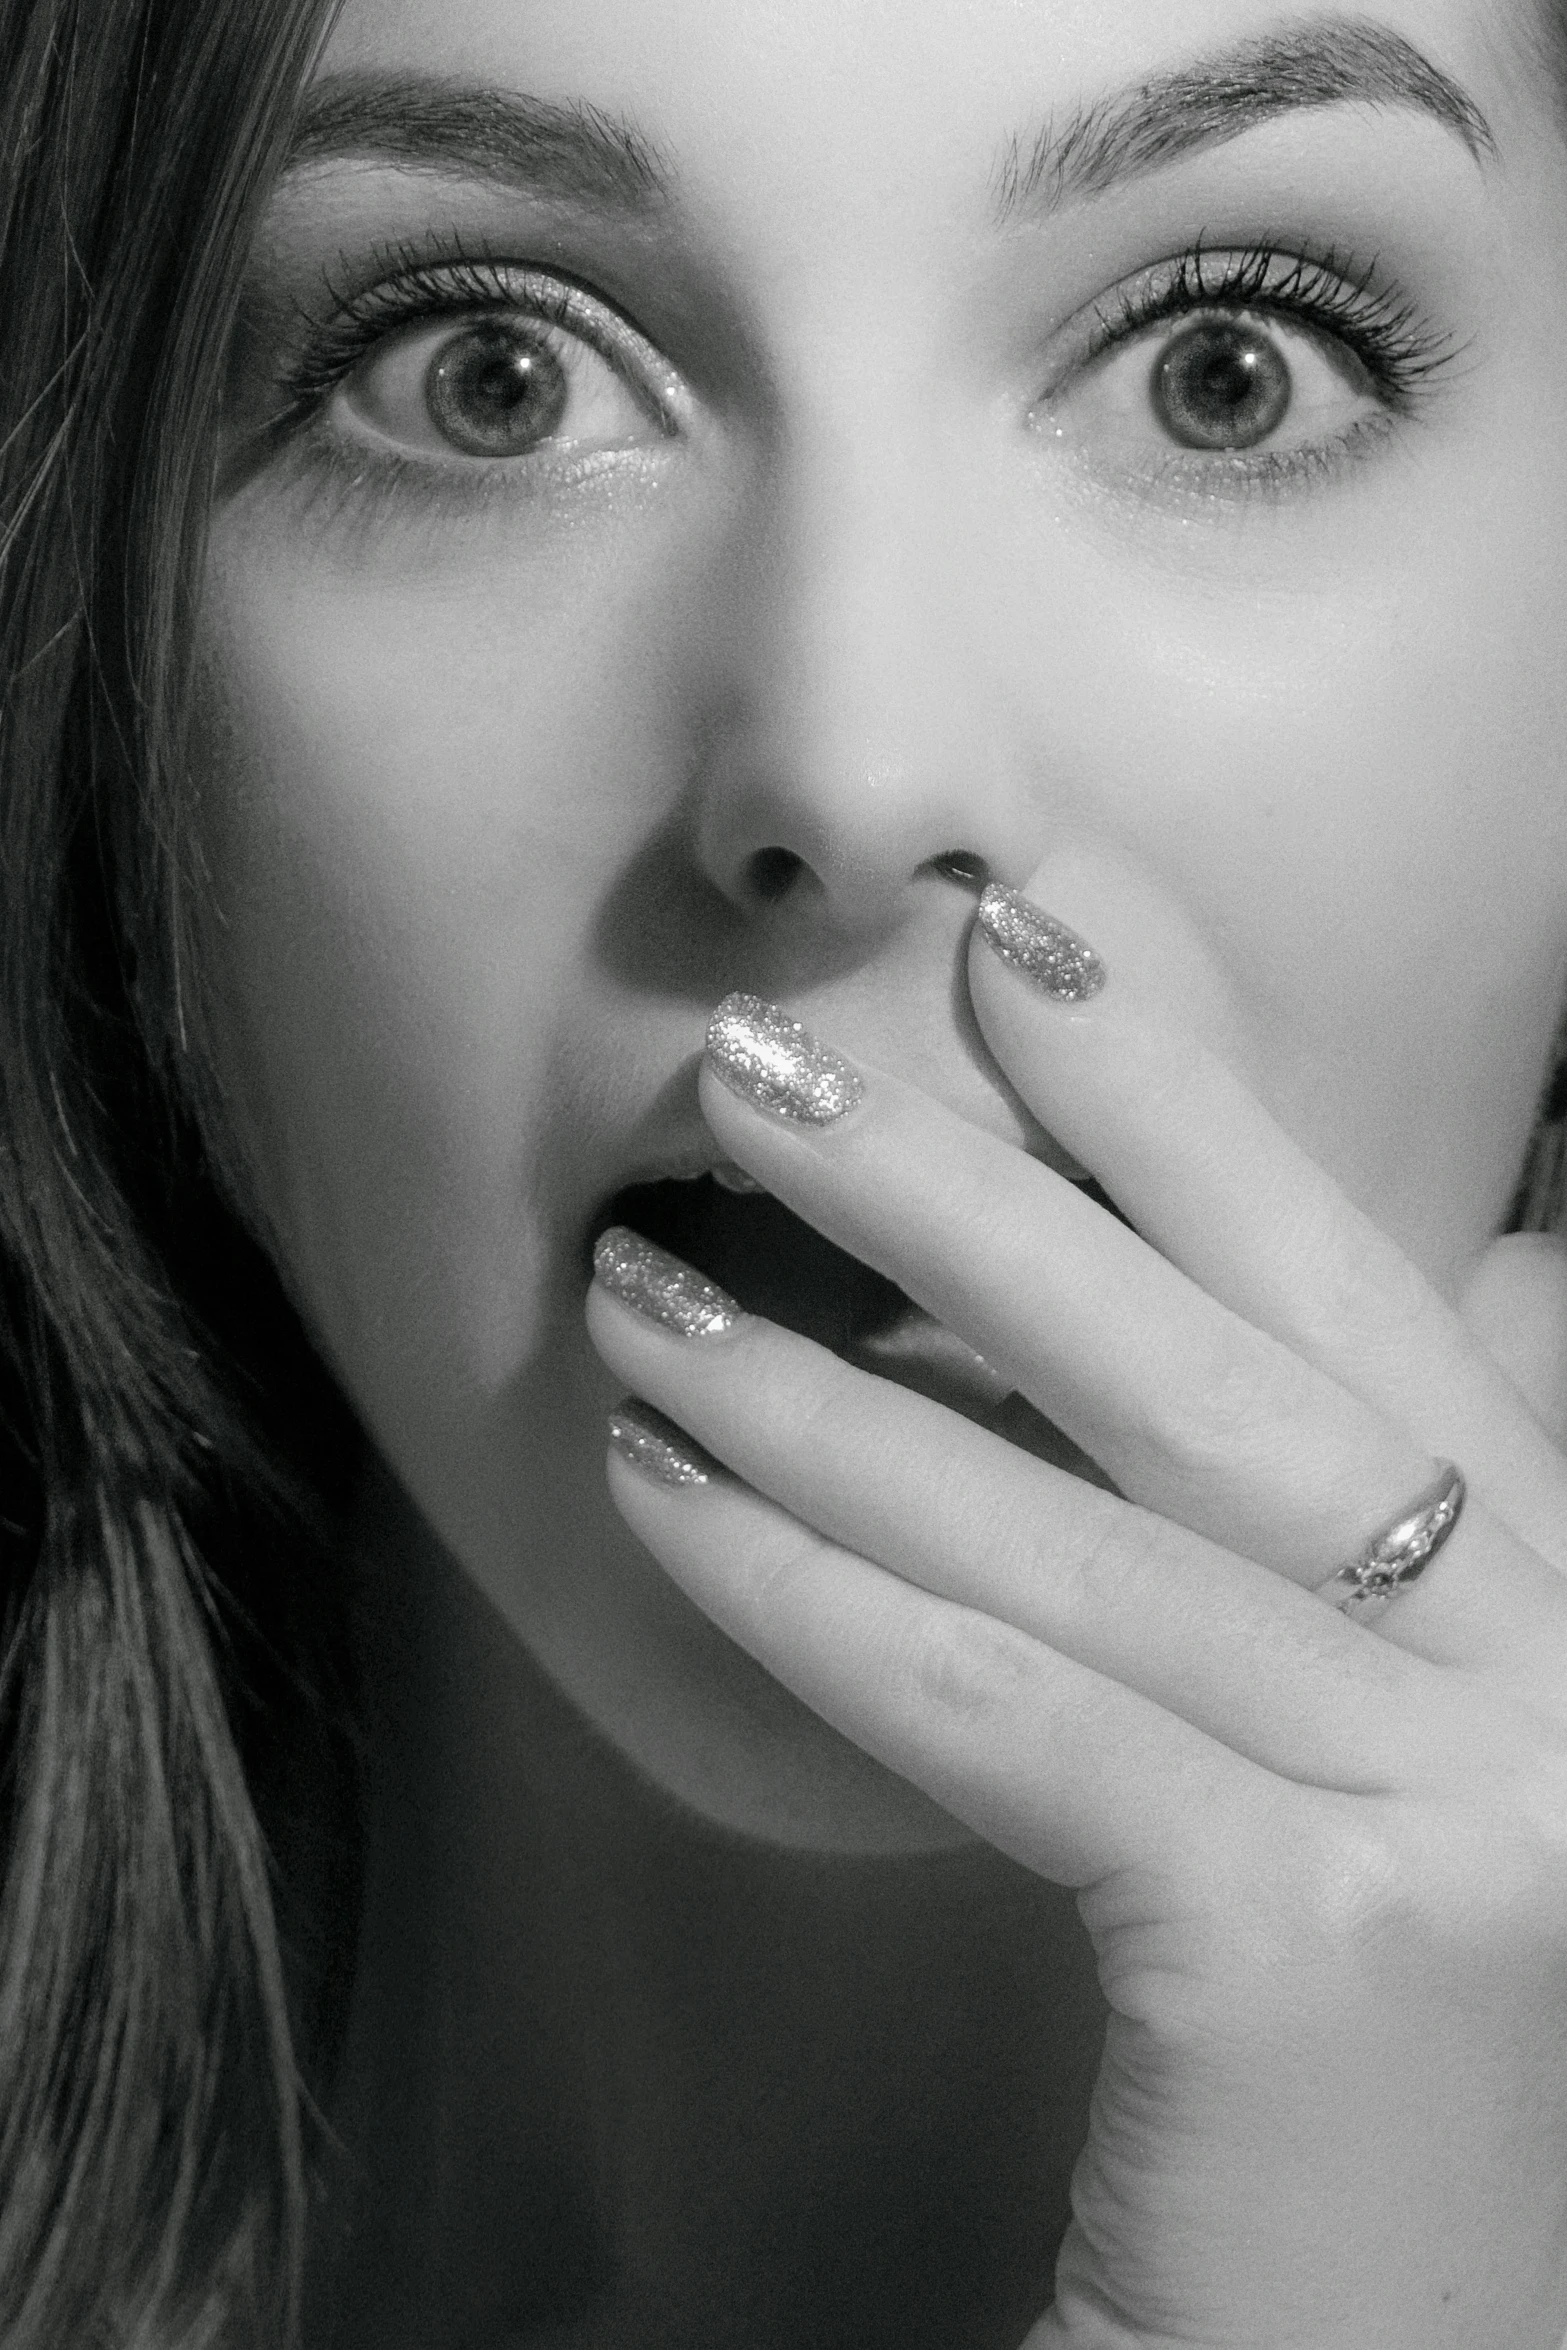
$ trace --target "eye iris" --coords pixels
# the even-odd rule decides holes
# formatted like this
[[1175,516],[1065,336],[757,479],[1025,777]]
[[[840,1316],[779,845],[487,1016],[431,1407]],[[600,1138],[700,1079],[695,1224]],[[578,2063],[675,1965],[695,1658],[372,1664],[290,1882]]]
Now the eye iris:
[[557,427],[567,405],[568,385],[561,364],[544,344],[508,327],[488,323],[470,329],[441,348],[432,361],[426,377],[425,394],[432,420],[457,449],[480,456],[514,456],[534,447]]
[[1274,343],[1257,330],[1234,320],[1199,323],[1179,335],[1154,365],[1150,392],[1162,422],[1175,439],[1190,447],[1236,449],[1253,446],[1275,430],[1289,408],[1292,387],[1288,366]]

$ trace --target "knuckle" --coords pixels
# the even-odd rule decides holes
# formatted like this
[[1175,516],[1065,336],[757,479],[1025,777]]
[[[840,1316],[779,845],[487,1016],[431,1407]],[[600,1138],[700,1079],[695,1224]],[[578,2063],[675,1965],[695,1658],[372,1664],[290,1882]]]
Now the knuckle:
[[1397,1979],[1409,1968],[1413,1940],[1418,1940],[1423,1890],[1395,1824],[1384,1818],[1380,1805],[1330,1800],[1330,1815],[1304,1828],[1297,1817],[1292,1834],[1271,1850],[1255,1856],[1226,1932],[1221,1962],[1249,1986],[1248,1997],[1285,2013],[1332,2015],[1346,1997],[1354,2000],[1382,1977]]
[[1555,1724],[1521,1775],[1521,1808],[1532,1840],[1567,1875],[1567,1728]]
[[1341,1353],[1346,1341],[1356,1353],[1382,1355],[1408,1345],[1429,1318],[1434,1297],[1421,1271],[1361,1214],[1343,1215],[1341,1201],[1337,1213],[1312,1218],[1316,1231],[1307,1257],[1311,1267],[1302,1338],[1310,1350]]
[[1138,1509],[1123,1506],[1084,1528],[1076,1542],[1065,1544],[1050,1560],[1052,1592],[1057,1610],[1066,1621],[1098,1620],[1106,1606],[1118,1606],[1129,1598],[1134,1604],[1140,1602],[1151,1581],[1169,1574],[1172,1531],[1169,1521]]
[[1021,1703],[1026,1703],[1038,1681],[1038,1651],[1027,1636],[996,1620],[954,1608],[922,1622],[909,1643],[904,1662],[904,1677],[911,1704],[926,1718],[933,1716],[970,1731],[1011,1715]]
[[1567,1731],[1553,1724],[1523,1761],[1509,1773],[1501,1791],[1504,1801],[1480,1822],[1488,1857],[1488,1897],[1499,1915],[1526,1921],[1543,1914],[1567,1957]]
[[841,1366],[807,1342],[797,1342],[775,1349],[767,1403],[768,1420],[786,1433],[790,1447],[813,1450],[825,1443],[838,1450],[853,1419],[854,1389],[840,1377]]
[[1312,1840],[1300,1882],[1301,1900],[1296,1921],[1304,1927],[1307,1945],[1324,1959],[1350,1957],[1372,1950],[1416,1901],[1408,1854],[1393,1825],[1378,1806],[1358,1810],[1350,1820],[1337,1822],[1333,1832]]
[[1292,1905],[1296,1955],[1334,1978],[1450,1986],[1457,1997],[1473,1997],[1477,1968],[1484,1967],[1497,1987],[1545,1967],[1552,1979],[1567,1988],[1567,1814],[1563,1808],[1560,1769],[1538,1788],[1491,1789],[1483,1801],[1431,1804],[1398,1799],[1359,1805],[1313,1845]]
[[833,1545],[814,1529],[780,1516],[769,1508],[754,1531],[747,1573],[751,1610],[758,1618],[776,1624],[792,1624],[816,1611],[823,1568],[833,1566]]
[[1275,1453],[1280,1427],[1294,1422],[1304,1402],[1301,1379],[1262,1357],[1255,1333],[1248,1333],[1246,1346],[1227,1338],[1211,1351],[1208,1361],[1165,1400],[1155,1437],[1167,1467],[1183,1484],[1202,1491],[1216,1479],[1232,1481],[1240,1464]]

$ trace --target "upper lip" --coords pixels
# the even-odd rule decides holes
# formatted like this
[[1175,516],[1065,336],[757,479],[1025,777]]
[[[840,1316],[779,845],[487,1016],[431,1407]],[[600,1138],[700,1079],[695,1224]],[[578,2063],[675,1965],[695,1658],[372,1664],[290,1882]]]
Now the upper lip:
[[[910,999],[900,1020],[888,1021],[881,1001],[854,1000],[829,989],[828,996],[807,996],[799,1012],[809,1025],[822,1028],[840,1047],[894,1071],[901,1069],[971,1124],[1073,1177],[1085,1172],[1033,1118],[977,1038],[952,1031],[949,1050],[942,1043],[950,1013],[933,1001]],[[662,1073],[642,1099],[643,1104],[599,1159],[595,1217],[602,1218],[604,1204],[632,1187],[673,1180],[692,1181],[736,1162],[717,1143],[701,1114],[695,1085],[701,1058],[701,1037],[681,1038],[686,1048],[665,1059],[673,1038],[665,1036],[651,1058]],[[910,1054],[902,1020],[916,1021],[915,1050]]]
[[694,1132],[688,1129],[654,1145],[627,1166],[612,1187],[612,1194],[641,1185],[673,1180],[690,1181],[736,1164],[727,1153],[721,1151],[711,1133],[703,1126]]
[[[612,1171],[607,1189],[599,1195],[601,1200],[636,1186],[670,1180],[691,1181],[737,1164],[718,1144],[693,1103],[672,1115],[666,1101],[659,1102],[628,1139],[629,1148]],[[970,1122],[1076,1177],[1084,1172],[1049,1135],[1039,1135],[1045,1147],[1030,1143],[1010,1105],[986,1082],[960,1111]]]

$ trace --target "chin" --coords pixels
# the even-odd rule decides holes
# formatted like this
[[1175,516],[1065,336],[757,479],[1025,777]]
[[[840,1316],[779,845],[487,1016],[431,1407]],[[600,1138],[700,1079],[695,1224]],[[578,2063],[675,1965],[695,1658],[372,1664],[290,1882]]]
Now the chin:
[[683,1701],[675,1720],[605,1723],[605,1734],[674,1801],[713,1830],[800,1854],[875,1857],[934,1854],[975,1843],[972,1832],[913,1785],[889,1770],[826,1723],[719,1634],[723,1653],[704,1657],[706,1688]]
[[[794,1851],[849,1855],[933,1854],[974,1845],[973,1832],[825,1723],[699,1614],[614,1517],[606,1493],[604,1539],[619,1554],[615,1567],[661,1652],[658,1670],[606,1700],[593,1659],[539,1660],[616,1748],[678,1803],[719,1830]],[[801,1334],[869,1373],[917,1389],[1051,1462],[1103,1484],[1097,1468],[966,1345],[911,1302],[892,1282],[835,1246],[735,1168],[723,1162],[693,1166],[689,1158],[674,1173],[647,1166],[599,1201],[580,1236],[579,1278],[590,1278],[592,1244],[609,1225],[626,1225],[675,1253],[723,1286],[743,1306]],[[557,1407],[599,1425],[619,1392],[583,1341],[589,1395],[556,1390]]]

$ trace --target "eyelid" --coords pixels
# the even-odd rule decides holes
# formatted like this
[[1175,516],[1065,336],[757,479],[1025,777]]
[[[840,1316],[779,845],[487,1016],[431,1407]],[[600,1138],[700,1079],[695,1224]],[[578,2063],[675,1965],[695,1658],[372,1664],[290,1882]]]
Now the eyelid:
[[[1343,479],[1427,413],[1428,381],[1467,347],[1456,334],[1447,333],[1395,284],[1332,253],[1259,242],[1211,247],[1201,242],[1131,273],[1078,310],[1053,336],[1044,354],[1045,385],[1028,417],[1072,458],[1075,479],[1101,493],[1182,514],[1219,517],[1258,497],[1281,501]],[[1184,331],[1199,320],[1222,317],[1313,348],[1316,366],[1333,366],[1360,412],[1313,421],[1310,403],[1297,412],[1308,437],[1270,434],[1254,444],[1193,448],[1155,428],[1153,373]],[[1105,371],[1131,370],[1124,407],[1100,389]]]
[[1413,301],[1341,252],[1259,242],[1208,247],[1200,237],[1193,245],[1142,267],[1080,309],[1054,336],[1039,405],[1048,406],[1072,379],[1114,351],[1164,326],[1172,331],[1204,313],[1272,317],[1294,331],[1312,335],[1320,347],[1336,344],[1356,357],[1391,410],[1408,409],[1424,380],[1457,356],[1458,342],[1422,316]]
[[448,321],[455,332],[465,319],[513,314],[539,321],[576,337],[609,364],[668,437],[677,435],[689,414],[690,402],[678,370],[614,303],[563,271],[460,252],[443,259],[407,256],[359,290],[332,293],[334,306],[328,317],[306,320],[302,347],[286,369],[288,394],[297,412],[313,411],[361,367],[402,336]]
[[1264,299],[1248,305],[1213,303],[1110,330],[1079,364],[1085,376],[1145,344],[1155,349],[1172,348],[1187,329],[1220,320],[1261,331],[1274,338],[1295,339],[1311,346],[1323,363],[1336,371],[1349,387],[1375,396],[1378,388],[1364,359],[1349,343],[1308,317],[1291,313],[1287,308],[1271,308]]

